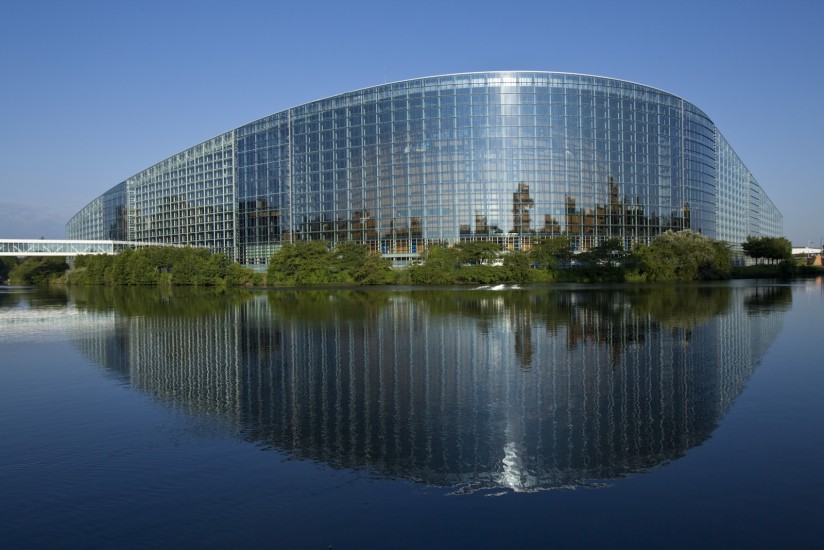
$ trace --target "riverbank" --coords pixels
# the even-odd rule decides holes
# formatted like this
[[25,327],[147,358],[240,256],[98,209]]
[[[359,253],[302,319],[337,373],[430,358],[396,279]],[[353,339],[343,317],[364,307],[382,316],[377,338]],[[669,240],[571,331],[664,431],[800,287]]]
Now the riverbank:
[[199,248],[154,247],[137,250],[127,249],[116,255],[79,255],[70,269],[64,258],[31,258],[3,262],[4,274],[12,285],[110,286],[321,287],[348,285],[480,285],[546,283],[638,283],[679,282],[739,279],[785,279],[813,277],[824,274],[822,267],[802,265],[790,257],[779,260],[777,254],[752,256],[765,262],[747,266],[734,266],[728,245],[688,231],[664,233],[648,245],[637,245],[631,250],[625,250],[622,241],[611,239],[585,252],[573,253],[569,239],[560,237],[536,239],[528,250],[504,250],[497,243],[482,241],[430,247],[418,264],[397,268],[386,258],[371,252],[366,245],[353,242],[330,243],[319,241],[301,241],[285,244],[272,255],[265,274],[231,262],[226,255]]

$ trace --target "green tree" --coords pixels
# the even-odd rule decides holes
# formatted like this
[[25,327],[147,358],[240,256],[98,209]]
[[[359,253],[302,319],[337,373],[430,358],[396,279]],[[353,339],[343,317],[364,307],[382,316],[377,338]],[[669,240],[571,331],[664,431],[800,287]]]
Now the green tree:
[[553,270],[557,268],[559,264],[569,261],[572,257],[572,243],[569,237],[562,236],[560,237],[549,237],[536,239],[531,243],[530,255],[534,263],[541,269]]
[[506,276],[509,282],[518,283],[524,283],[531,282],[532,278],[530,263],[530,257],[527,252],[519,251],[510,251],[504,255],[503,262],[503,267]]
[[226,286],[257,286],[262,284],[263,274],[256,272],[231,261],[226,269],[223,281]]
[[624,249],[622,238],[609,238],[601,244],[578,256],[580,264],[579,269],[584,273],[587,280],[594,281],[600,281],[619,282],[624,280],[627,264],[631,258],[631,254]]
[[298,241],[293,243],[286,243],[271,257],[267,273],[269,282],[279,284],[295,284],[305,286],[327,284],[333,281],[332,275],[335,262],[333,255],[329,252],[326,241]]
[[179,250],[171,269],[171,281],[173,285],[188,286],[202,286],[215,284],[209,264],[210,253],[207,249],[186,247]]
[[501,252],[501,246],[495,242],[483,240],[481,241],[469,241],[456,244],[455,248],[458,252],[458,259],[461,264],[466,265],[470,265],[489,264],[495,261]]
[[724,242],[710,240],[713,251],[712,261],[703,263],[699,269],[699,280],[725,280],[731,278],[732,268],[732,252],[728,244]]
[[339,272],[345,271],[350,272],[355,269],[360,268],[367,260],[369,256],[368,245],[350,241],[342,241],[336,244],[331,254],[333,270]]
[[639,270],[647,281],[687,281],[705,278],[719,278],[728,277],[731,270],[730,252],[723,243],[717,243],[702,235],[688,230],[678,232],[668,231],[658,236],[648,245],[636,245],[633,255],[637,262]]
[[127,284],[144,286],[157,284],[160,274],[157,266],[152,257],[151,253],[144,250],[135,251],[130,257],[130,261],[126,267],[127,279]]
[[227,271],[231,262],[225,254],[219,253],[213,253],[206,256],[204,263],[203,275],[200,284],[205,285],[220,285],[224,283]]
[[510,281],[510,276],[506,269],[500,266],[495,266],[483,264],[473,265],[460,267],[457,271],[458,281],[462,283],[485,284],[490,284],[506,282]]
[[762,237],[748,236],[742,246],[746,255],[756,260],[763,259],[775,261],[783,261],[792,259],[792,245],[788,239],[781,237]]
[[113,285],[127,285],[131,284],[129,280],[129,273],[131,261],[134,252],[131,248],[127,248],[116,255],[112,265],[111,277]]
[[65,273],[69,267],[64,257],[27,257],[23,261],[16,264],[9,270],[8,279],[12,284],[21,285],[43,285],[52,282]]
[[0,257],[0,282],[3,282],[7,280],[10,272],[19,262],[16,257]]
[[262,276],[247,268],[232,263],[226,255],[221,253],[211,253],[208,249],[195,247],[153,247],[136,250],[128,248],[113,256],[107,255],[82,255],[77,257],[73,269],[67,276],[68,285],[103,285],[128,286],[137,285],[144,286],[172,284],[178,286],[233,286],[260,283]]
[[98,285],[111,284],[112,268],[115,256],[102,254],[94,255],[82,255],[77,257],[68,280],[70,284],[91,285]]
[[742,245],[742,249],[747,256],[753,258],[758,264],[758,260],[766,257],[766,244],[763,237],[747,236],[746,241]]
[[460,255],[457,249],[441,245],[435,245],[428,249],[425,255],[425,260],[423,265],[410,267],[410,277],[413,283],[418,284],[450,284],[458,282],[458,277],[457,270],[460,263]]
[[376,254],[369,254],[363,262],[351,268],[349,272],[354,281],[360,284],[371,285],[389,284],[392,280],[391,261]]

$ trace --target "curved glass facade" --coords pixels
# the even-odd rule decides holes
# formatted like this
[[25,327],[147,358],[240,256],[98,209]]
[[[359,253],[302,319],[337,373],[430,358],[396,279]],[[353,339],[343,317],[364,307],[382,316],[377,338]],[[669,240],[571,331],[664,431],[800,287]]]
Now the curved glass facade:
[[107,238],[114,227],[125,240],[197,245],[228,253],[235,260],[248,265],[264,264],[281,243],[295,240],[362,241],[381,254],[399,259],[415,257],[431,243],[481,239],[497,241],[511,249],[526,247],[534,236],[570,235],[576,248],[583,251],[612,237],[645,242],[666,230],[688,229],[738,245],[749,235],[781,235],[781,215],[705,113],[680,97],[642,85],[602,77],[546,72],[491,72],[430,77],[373,87],[302,105],[247,124],[170,158],[126,180],[84,208],[66,225],[69,238]]

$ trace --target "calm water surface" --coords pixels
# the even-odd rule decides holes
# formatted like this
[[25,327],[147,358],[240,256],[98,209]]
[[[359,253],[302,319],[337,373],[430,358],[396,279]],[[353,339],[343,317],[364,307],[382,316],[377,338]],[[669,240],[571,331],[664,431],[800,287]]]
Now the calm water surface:
[[80,289],[71,291],[0,288],[0,548],[238,546],[291,548],[544,547],[824,547],[824,473],[824,360],[824,289],[820,280],[790,284],[736,283],[706,286],[597,288],[591,287],[224,292],[186,289]]

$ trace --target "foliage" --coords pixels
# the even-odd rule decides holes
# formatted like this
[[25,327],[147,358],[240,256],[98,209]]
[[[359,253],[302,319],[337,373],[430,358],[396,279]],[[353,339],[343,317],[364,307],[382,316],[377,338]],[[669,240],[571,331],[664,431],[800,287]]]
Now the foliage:
[[511,251],[504,256],[503,267],[505,271],[505,275],[509,282],[518,283],[527,283],[532,281],[529,254],[521,251]]
[[410,273],[411,281],[416,284],[451,284],[459,282],[457,271],[460,264],[460,252],[455,248],[437,245],[430,248],[426,253],[423,265],[410,267]]
[[721,241],[710,241],[711,246],[713,247],[714,255],[711,262],[703,264],[699,271],[699,280],[725,280],[731,278],[732,268],[732,253],[729,245]]
[[493,284],[506,282],[507,278],[504,269],[498,266],[482,265],[474,265],[461,267],[456,271],[456,275],[458,282],[468,284]]
[[792,256],[792,245],[788,239],[781,237],[760,237],[748,236],[742,247],[746,255],[756,260],[763,259],[774,261],[781,261],[790,260]]
[[224,282],[226,287],[249,286],[259,286],[263,284],[264,275],[230,261],[224,272]]
[[585,281],[600,282],[623,282],[628,261],[632,258],[632,254],[624,249],[623,242],[620,238],[612,238],[584,253],[580,254],[577,258],[579,262],[579,270],[583,273]]
[[105,255],[88,255],[78,256],[73,269],[67,276],[67,283],[71,285],[97,285],[136,286],[159,285],[194,286],[232,286],[260,284],[262,277],[251,270],[230,262],[225,254],[211,252],[205,248],[179,247],[148,247],[139,250],[125,249],[115,256]]
[[732,276],[737,279],[762,279],[775,278],[784,279],[799,275],[810,275],[821,274],[821,268],[814,268],[811,270],[805,270],[805,266],[797,266],[791,261],[787,260],[776,264],[760,264],[745,266],[738,266],[733,269]]
[[113,267],[115,256],[102,255],[84,255],[78,256],[75,260],[73,268],[68,274],[67,283],[71,285],[95,285],[112,284],[113,276]]
[[112,265],[111,284],[124,285],[131,284],[130,280],[130,267],[134,253],[134,250],[127,248],[115,256]]
[[[559,270],[542,270],[533,268],[529,270],[532,279],[531,282],[536,283],[549,283],[562,282],[560,275],[563,271]],[[570,270],[562,270],[566,272]]]
[[339,274],[337,280],[369,285],[389,284],[393,279],[390,260],[384,258],[378,254],[370,254],[367,245],[349,241],[344,241],[337,244],[332,251],[334,270]]
[[469,265],[490,264],[495,261],[501,252],[501,246],[495,242],[489,241],[469,241],[456,244],[454,248],[458,251],[458,261],[464,265]]
[[[404,270],[392,270],[390,260],[369,252],[368,245],[347,241],[334,245],[321,241],[301,241],[285,244],[271,258],[267,274],[269,284],[289,286],[349,284],[372,285],[401,284],[483,284],[545,282],[646,282],[726,279],[732,275],[731,253],[727,245],[686,230],[676,233],[668,230],[648,245],[636,245],[631,253],[624,250],[622,239],[611,239],[585,253],[575,256],[578,266],[574,269],[557,269],[573,257],[569,237],[540,238],[533,241],[529,252],[503,251],[499,244],[486,241],[460,243],[454,246],[435,245],[426,252],[423,263]],[[99,255],[78,256],[64,280],[70,285],[102,285],[249,286],[263,284],[263,275],[232,262],[223,254],[213,254],[201,248],[149,247],[141,250],[127,249],[115,256]],[[60,260],[31,258],[21,262],[13,257],[0,260],[0,275],[15,272],[14,283],[31,284],[53,281],[61,274]],[[774,260],[789,253],[789,242],[783,239],[749,237],[746,246],[750,253]],[[799,271],[789,260],[778,264],[735,269],[735,277],[792,277]]]
[[668,231],[660,235],[648,245],[637,245],[632,252],[640,272],[648,282],[665,281],[685,281],[729,278],[731,271],[731,253],[724,243],[713,241],[688,229],[678,232]]
[[64,257],[28,257],[12,266],[8,273],[8,278],[10,283],[16,285],[39,285],[48,284],[54,282],[67,271],[69,267]]
[[339,271],[348,270],[362,266],[368,258],[369,254],[367,245],[351,241],[343,241],[336,244],[331,254],[334,271]]
[[[211,254],[206,248],[183,248],[171,268],[171,283],[180,286],[206,286],[222,284],[230,263],[227,257],[223,254]],[[156,268],[154,272],[159,274],[160,270]]]
[[331,250],[329,244],[323,241],[299,241],[285,244],[271,257],[267,273],[269,284],[307,286],[352,283],[372,285],[377,284],[387,284],[393,280],[390,261],[378,255],[370,254],[367,245],[347,241],[339,243]]
[[19,262],[16,257],[0,257],[0,283],[5,282],[8,277],[10,272]]
[[570,237],[549,237],[534,240],[531,246],[530,255],[534,263],[541,269],[551,270],[557,268],[560,264],[568,262],[572,257],[572,243]]
[[269,283],[282,284],[313,285],[332,284],[333,256],[328,249],[327,243],[322,241],[298,241],[293,243],[286,243],[271,257],[267,273]]
[[[424,264],[419,266],[412,266],[408,269],[411,284],[475,284],[522,283],[534,281],[534,270],[530,266],[531,257],[527,253],[519,251],[502,252],[497,244],[493,246],[473,246],[480,243],[461,243],[468,246],[434,246],[427,251]],[[500,255],[503,259],[503,265],[497,266],[487,263]]]
[[391,261],[376,254],[370,254],[358,265],[351,267],[349,271],[354,281],[360,284],[371,285],[390,284],[394,279],[391,267]]

